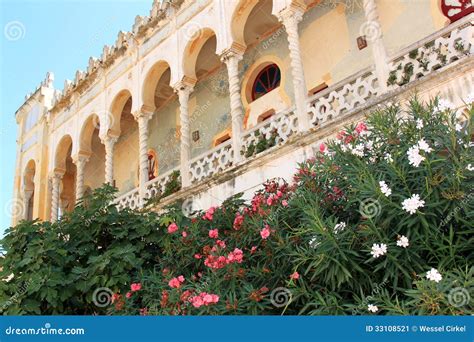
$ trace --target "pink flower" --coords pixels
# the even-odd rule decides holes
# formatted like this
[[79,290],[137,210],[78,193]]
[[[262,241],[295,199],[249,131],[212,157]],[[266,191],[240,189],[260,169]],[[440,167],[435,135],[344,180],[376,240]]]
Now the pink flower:
[[321,143],[319,147],[319,151],[322,153],[323,153],[325,152],[327,148],[325,144],[323,143]]
[[189,300],[192,304],[194,307],[198,308],[204,305],[205,306],[216,304],[219,300],[219,296],[214,294],[210,294],[205,292],[200,293],[200,294],[190,298]]
[[359,134],[362,133],[362,132],[367,130],[367,125],[363,122],[359,122],[356,127],[355,129]]
[[284,207],[288,206],[288,203],[285,199],[284,201],[283,199],[282,204]]
[[267,200],[266,201],[267,205],[270,206],[273,204],[273,196],[269,196]]
[[300,276],[298,272],[295,271],[294,273],[290,275],[290,279],[294,279],[295,280],[299,279]]
[[209,233],[209,237],[215,239],[218,237],[218,229],[212,229],[214,230],[210,230]]
[[184,231],[182,233],[183,238],[186,238],[188,234],[186,233],[188,232]]
[[194,255],[194,258],[197,259],[201,259],[202,257],[202,255],[198,253]]
[[132,292],[139,291],[141,288],[141,283],[132,283],[131,286],[131,290]]
[[126,298],[130,298],[132,296],[132,292],[127,292],[126,297]]
[[256,246],[252,246],[250,252],[252,254],[254,254],[256,252],[257,248]]
[[203,217],[204,220],[207,220],[212,221],[213,219],[213,215],[215,212],[216,208],[214,207],[210,207],[206,212],[204,216]]
[[180,275],[180,276],[173,278],[169,281],[168,285],[173,288],[180,288],[182,283],[186,280],[185,279],[184,276]]
[[244,218],[238,211],[237,213],[233,223],[233,227],[235,230],[239,230],[240,229],[242,224],[243,224]]
[[242,263],[243,259],[243,252],[241,249],[237,248],[235,248],[231,253],[230,252],[227,258],[227,263],[232,263],[234,262],[238,263]]
[[264,225],[266,226],[261,230],[260,234],[263,240],[267,239],[270,235],[270,229],[268,225]]
[[221,248],[223,249],[226,248],[226,243],[224,241],[220,240],[216,240],[216,244]]
[[178,229],[178,227],[176,223],[173,223],[169,225],[168,228],[168,233],[170,234],[175,233]]

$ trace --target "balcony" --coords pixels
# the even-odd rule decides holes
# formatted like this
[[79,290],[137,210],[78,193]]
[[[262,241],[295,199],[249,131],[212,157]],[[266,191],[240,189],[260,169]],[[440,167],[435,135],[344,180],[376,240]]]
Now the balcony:
[[[473,15],[470,15],[423,39],[405,48],[388,59],[389,73],[387,84],[388,90],[384,92],[372,66],[357,73],[307,99],[308,116],[312,127],[306,132],[298,132],[298,120],[293,107],[273,116],[244,132],[242,136],[242,150],[237,152],[243,157],[236,166],[233,161],[236,151],[232,150],[231,142],[227,141],[191,160],[189,165],[191,185],[180,192],[196,194],[206,188],[210,187],[209,183],[218,184],[218,179],[227,180],[248,170],[249,164],[265,155],[271,155],[274,151],[292,143],[296,144],[311,135],[320,135],[321,129],[343,120],[372,106],[404,93],[407,89],[412,89],[423,81],[447,71],[451,71],[463,62],[471,63],[474,50],[472,42]],[[146,183],[145,200],[164,194],[166,185],[174,169]],[[142,205],[137,188],[117,198],[116,202],[119,209],[126,207],[136,209]],[[170,196],[174,199],[179,196]]]

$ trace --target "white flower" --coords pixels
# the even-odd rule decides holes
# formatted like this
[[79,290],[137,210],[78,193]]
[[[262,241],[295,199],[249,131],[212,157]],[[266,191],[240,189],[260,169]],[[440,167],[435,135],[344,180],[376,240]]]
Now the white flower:
[[370,304],[368,304],[368,311],[374,313],[375,313],[379,310],[377,306]]
[[422,139],[418,141],[418,145],[419,149],[425,151],[427,153],[428,153],[432,152],[432,148],[428,145],[424,139]]
[[410,215],[415,213],[416,212],[418,208],[424,207],[425,202],[424,200],[420,200],[420,196],[417,194],[415,194],[410,197],[412,198],[405,199],[402,203],[402,208],[406,211],[410,213]]
[[374,258],[377,258],[387,253],[387,245],[382,243],[383,244],[373,244],[371,253]]
[[391,195],[392,191],[388,186],[385,181],[380,181],[379,184],[381,192],[387,197]]
[[312,238],[309,243],[309,246],[314,249],[320,245],[320,243],[317,238],[316,236]]
[[393,158],[392,158],[391,154],[387,153],[384,155],[384,159],[388,162],[391,163],[393,162]]
[[470,104],[474,102],[474,92],[471,92],[464,100],[465,103],[469,105]]
[[402,236],[401,235],[397,241],[397,246],[401,247],[406,248],[409,246],[409,241],[407,237],[403,235]]
[[431,268],[431,270],[427,272],[426,277],[429,280],[433,281],[437,283],[442,280],[442,276],[441,275],[436,268]]
[[334,232],[337,233],[341,232],[342,231],[346,228],[346,223],[344,222],[340,222],[336,224],[334,228]]
[[417,119],[416,122],[416,128],[418,129],[422,129],[424,127],[422,119]]
[[366,142],[365,146],[368,150],[372,150],[373,148],[373,141],[369,141],[367,142]]
[[463,126],[461,124],[457,123],[456,122],[455,129],[457,132],[461,132],[463,130]]
[[407,153],[409,161],[409,164],[413,166],[418,167],[423,160],[425,160],[425,157],[419,154],[419,148],[417,145],[413,145],[415,146],[410,147]]
[[449,109],[454,109],[454,105],[449,101],[444,99],[439,99],[438,104],[435,108],[435,110],[442,112]]
[[364,156],[364,144],[358,144],[353,148],[351,150],[352,154],[353,154],[357,156],[362,157]]
[[466,168],[468,171],[474,171],[474,167],[470,164],[468,164]]

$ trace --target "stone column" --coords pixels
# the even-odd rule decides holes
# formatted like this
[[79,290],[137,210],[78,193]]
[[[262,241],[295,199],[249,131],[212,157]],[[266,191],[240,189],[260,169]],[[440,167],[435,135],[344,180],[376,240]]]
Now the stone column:
[[190,143],[190,130],[189,115],[188,104],[190,95],[193,90],[193,86],[183,82],[182,82],[176,86],[175,90],[178,95],[180,106],[180,120],[181,126],[180,131],[181,135],[180,154],[180,169],[182,185],[183,188],[190,185],[190,172],[189,170],[190,166],[189,164],[191,152]]
[[135,118],[138,122],[139,130],[139,192],[141,204],[142,205],[144,204],[146,192],[145,184],[148,180],[148,123],[152,116],[153,112],[145,112],[141,111],[135,115]]
[[60,188],[62,179],[64,175],[64,172],[61,172],[55,171],[52,176],[52,193],[51,214],[51,220],[52,222],[56,222],[58,218],[58,214],[60,195]]
[[105,182],[113,186],[113,178],[114,180],[113,171],[113,162],[114,146],[118,139],[118,137],[107,135],[105,137],[101,138],[102,142],[105,146]]
[[79,155],[74,158],[73,159],[74,164],[75,163],[77,171],[76,176],[76,203],[80,200],[81,200],[84,194],[84,176],[85,166],[89,159],[89,156],[85,155]]
[[386,51],[383,42],[383,35],[375,0],[364,0],[363,4],[366,20],[366,22],[362,25],[360,34],[365,35],[367,40],[372,43],[372,52],[374,60],[377,78],[379,82],[380,90],[383,93],[387,91],[387,82],[389,74],[389,70]]
[[296,112],[298,119],[299,132],[304,132],[310,129],[310,124],[307,106],[307,92],[301,55],[298,30],[298,23],[303,19],[303,9],[296,7],[289,7],[279,13],[279,19],[284,26],[287,33],[291,63],[294,91]]
[[242,54],[241,54],[231,49],[224,51],[221,58],[227,67],[229,84],[230,104],[232,123],[232,146],[234,154],[233,159],[236,165],[241,159],[242,135],[243,129],[243,112],[241,100],[241,93],[239,76],[238,65],[239,62],[242,58]]

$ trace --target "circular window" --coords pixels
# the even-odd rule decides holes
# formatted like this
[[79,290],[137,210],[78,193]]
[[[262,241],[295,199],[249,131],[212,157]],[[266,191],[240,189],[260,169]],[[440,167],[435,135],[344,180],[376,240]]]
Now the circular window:
[[262,70],[260,71],[255,80],[252,89],[252,101],[257,99],[280,86],[281,75],[280,70],[276,64],[272,64],[267,66]]

